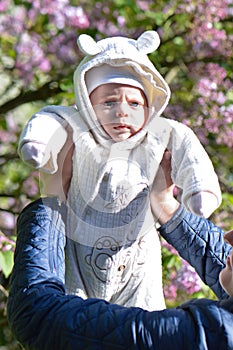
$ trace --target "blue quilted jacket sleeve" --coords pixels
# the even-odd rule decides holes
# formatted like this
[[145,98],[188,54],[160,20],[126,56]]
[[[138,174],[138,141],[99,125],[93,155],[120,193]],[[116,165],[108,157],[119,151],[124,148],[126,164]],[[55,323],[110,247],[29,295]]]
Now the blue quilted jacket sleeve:
[[65,294],[64,283],[64,247],[65,243],[64,228],[65,207],[59,204],[55,198],[37,200],[23,210],[18,220],[17,228],[18,232],[15,256],[15,263],[11,279],[11,288],[8,303],[8,315],[9,323],[18,340],[28,349],[55,350],[107,350],[128,349],[184,350],[203,349],[220,350],[233,349],[233,334],[232,330],[233,318],[233,303],[231,298],[225,301],[195,300],[189,302],[176,309],[171,309],[155,312],[148,312],[138,308],[126,308],[96,299],[83,300],[78,297]]
[[222,288],[219,282],[219,273],[225,266],[226,257],[227,257],[232,249],[230,245],[224,242],[224,232],[218,227],[208,220],[190,213],[181,205],[177,212],[169,222],[161,226],[159,230],[164,239],[175,248],[176,248],[180,256],[190,263],[195,269],[205,284],[209,286],[220,299],[228,298],[228,296]]

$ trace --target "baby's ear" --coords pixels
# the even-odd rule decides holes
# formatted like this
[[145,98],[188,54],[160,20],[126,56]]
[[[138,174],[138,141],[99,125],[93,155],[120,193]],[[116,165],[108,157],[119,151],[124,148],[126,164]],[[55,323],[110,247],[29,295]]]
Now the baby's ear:
[[142,33],[137,40],[136,46],[139,51],[145,54],[148,54],[154,51],[159,47],[160,43],[160,38],[157,32],[155,31],[147,31],[143,33]]
[[101,52],[101,49],[92,37],[86,34],[82,34],[78,37],[77,42],[79,48],[84,54],[93,56]]

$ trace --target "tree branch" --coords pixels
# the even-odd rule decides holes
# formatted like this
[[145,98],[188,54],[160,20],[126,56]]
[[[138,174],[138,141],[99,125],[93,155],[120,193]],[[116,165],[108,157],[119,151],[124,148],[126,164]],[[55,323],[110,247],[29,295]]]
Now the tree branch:
[[18,96],[13,99],[9,101],[8,101],[1,106],[0,107],[0,118],[4,116],[4,114],[13,109],[25,103],[42,100],[46,100],[50,97],[54,96],[62,91],[57,82],[51,81],[50,81],[35,91],[21,92]]

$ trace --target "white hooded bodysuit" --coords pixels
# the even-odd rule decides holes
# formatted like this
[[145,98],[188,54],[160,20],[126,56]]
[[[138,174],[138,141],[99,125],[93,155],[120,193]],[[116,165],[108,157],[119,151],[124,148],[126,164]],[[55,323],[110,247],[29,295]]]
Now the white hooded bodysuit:
[[[84,298],[95,297],[126,306],[138,306],[148,310],[159,310],[165,307],[162,284],[161,247],[158,234],[155,227],[155,220],[151,211],[149,194],[165,149],[169,149],[172,154],[172,180],[182,191],[182,202],[191,210],[199,210],[199,215],[209,216],[221,202],[221,195],[218,180],[209,157],[193,132],[183,124],[161,117],[170,97],[169,87],[146,55],[158,48],[159,40],[156,32],[147,31],[136,40],[120,37],[104,39],[96,43],[91,37],[84,35],[79,36],[79,47],[87,55],[76,69],[74,76],[75,99],[76,105],[72,107],[50,106],[44,108],[30,119],[21,136],[19,144],[19,153],[23,160],[32,164],[43,172],[51,174],[61,171],[57,164],[57,155],[66,142],[66,131],[67,125],[72,128],[74,145],[72,178],[66,202],[68,209],[66,232],[67,236],[66,255],[66,292],[78,295]],[[131,138],[120,142],[111,140],[99,123],[91,105],[86,84],[86,71],[104,64],[126,69],[138,77],[144,88],[149,107],[149,118],[144,128]],[[43,191],[46,195],[59,195],[59,189],[52,190],[51,180],[49,186],[45,184]]]

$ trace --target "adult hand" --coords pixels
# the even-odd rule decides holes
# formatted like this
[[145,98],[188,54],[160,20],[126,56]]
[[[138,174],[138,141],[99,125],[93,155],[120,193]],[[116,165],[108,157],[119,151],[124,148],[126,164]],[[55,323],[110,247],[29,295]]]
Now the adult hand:
[[178,201],[174,198],[174,185],[171,178],[171,153],[167,150],[165,150],[164,154],[157,173],[153,184],[150,196],[151,206],[153,214],[159,221],[162,224],[168,221],[174,214],[180,205]]

